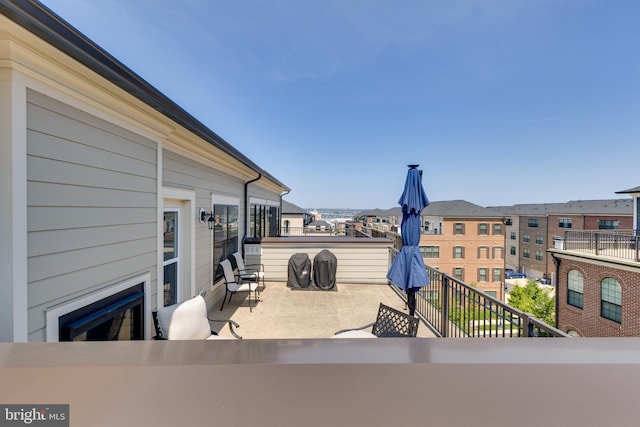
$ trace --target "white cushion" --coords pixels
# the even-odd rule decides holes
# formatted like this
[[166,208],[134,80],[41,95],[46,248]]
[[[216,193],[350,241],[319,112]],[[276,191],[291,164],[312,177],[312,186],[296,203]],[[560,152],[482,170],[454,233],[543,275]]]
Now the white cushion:
[[352,330],[350,331],[346,331],[335,335],[330,338],[377,338],[374,334],[361,330]]
[[202,340],[207,339],[212,335],[209,322],[207,318],[207,312],[206,303],[201,295],[195,297],[182,303],[176,304],[159,309],[157,313],[158,321],[161,330],[165,338],[169,340]]

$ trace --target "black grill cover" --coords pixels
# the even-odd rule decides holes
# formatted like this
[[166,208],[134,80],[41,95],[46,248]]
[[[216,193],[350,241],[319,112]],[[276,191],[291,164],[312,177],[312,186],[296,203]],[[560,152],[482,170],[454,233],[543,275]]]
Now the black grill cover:
[[313,270],[313,275],[315,286],[321,289],[327,290],[335,288],[336,280],[337,260],[334,254],[327,250],[323,250],[314,257]]
[[309,288],[311,281],[311,262],[308,255],[305,253],[296,253],[290,257],[288,265],[288,275],[287,286],[294,288]]

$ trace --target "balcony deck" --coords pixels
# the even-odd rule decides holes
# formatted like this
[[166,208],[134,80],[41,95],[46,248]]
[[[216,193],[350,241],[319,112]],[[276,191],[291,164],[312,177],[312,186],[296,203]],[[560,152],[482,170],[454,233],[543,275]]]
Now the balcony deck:
[[[220,312],[220,300],[210,308],[210,317],[218,319],[232,319],[241,325],[237,332],[246,339],[329,338],[338,330],[361,326],[374,321],[380,302],[406,312],[405,304],[390,285],[338,284],[337,291],[292,290],[283,282],[267,282],[257,305],[250,312],[246,293],[240,293],[232,297],[231,303],[225,303],[224,310]],[[418,337],[436,337],[425,324],[421,324],[418,330]],[[224,327],[220,330],[220,335],[229,336],[228,328]]]

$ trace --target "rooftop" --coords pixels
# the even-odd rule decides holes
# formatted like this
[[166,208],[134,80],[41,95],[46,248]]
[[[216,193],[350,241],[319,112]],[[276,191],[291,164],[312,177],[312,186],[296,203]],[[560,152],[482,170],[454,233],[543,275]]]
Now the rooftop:
[[[341,329],[358,327],[374,321],[380,303],[407,312],[405,305],[391,285],[337,284],[337,291],[305,290],[294,290],[287,287],[285,282],[267,282],[260,295],[260,300],[251,312],[244,292],[232,297],[231,303],[226,305],[221,313],[219,302],[210,308],[210,318],[235,320],[240,326],[236,332],[246,339],[328,338]],[[418,328],[418,337],[435,337],[423,322]],[[230,336],[227,328],[223,327],[219,335]]]

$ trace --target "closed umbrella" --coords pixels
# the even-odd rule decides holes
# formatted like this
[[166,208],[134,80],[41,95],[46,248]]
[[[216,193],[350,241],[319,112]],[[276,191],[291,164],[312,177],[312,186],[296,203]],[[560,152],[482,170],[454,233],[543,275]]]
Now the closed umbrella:
[[419,246],[421,231],[421,224],[420,213],[429,203],[421,182],[422,172],[416,168],[420,165],[409,165],[404,191],[399,201],[403,215],[401,226],[402,242],[403,246],[395,258],[387,274],[389,281],[407,293],[407,298],[410,314],[413,315],[415,311],[415,292],[421,287],[429,284],[429,280]]

